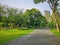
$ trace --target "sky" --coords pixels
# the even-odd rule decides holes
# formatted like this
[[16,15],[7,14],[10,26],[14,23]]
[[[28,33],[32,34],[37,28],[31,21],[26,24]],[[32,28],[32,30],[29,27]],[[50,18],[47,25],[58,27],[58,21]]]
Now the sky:
[[49,6],[47,2],[36,4],[34,4],[33,0],[0,0],[0,2],[1,4],[6,5],[10,7],[22,9],[27,10],[25,9],[30,9],[34,8],[39,9],[42,14],[44,15],[44,10],[46,10],[50,11],[51,14],[52,12],[52,11]]

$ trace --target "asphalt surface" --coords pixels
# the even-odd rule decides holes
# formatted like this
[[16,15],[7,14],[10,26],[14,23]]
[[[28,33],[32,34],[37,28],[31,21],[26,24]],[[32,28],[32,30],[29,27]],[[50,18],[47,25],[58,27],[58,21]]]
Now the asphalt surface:
[[6,45],[60,45],[60,40],[52,34],[49,30],[50,29],[36,29],[36,30],[29,34],[15,39],[10,41],[10,42],[3,44]]

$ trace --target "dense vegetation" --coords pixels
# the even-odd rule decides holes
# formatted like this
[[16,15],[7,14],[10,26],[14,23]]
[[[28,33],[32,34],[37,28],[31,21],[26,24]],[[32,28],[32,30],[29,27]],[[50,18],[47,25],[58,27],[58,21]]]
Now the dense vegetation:
[[38,9],[32,8],[33,9],[28,9],[24,12],[23,13],[23,9],[21,9],[9,7],[5,5],[5,6],[0,4],[0,44],[2,44],[16,38],[26,34],[33,31],[31,28],[39,28],[46,27],[47,23],[46,19],[45,18]]
[[0,13],[0,30],[5,29],[5,30],[10,29],[17,28],[21,29],[19,28],[39,28],[46,27],[46,25],[47,23],[45,18],[38,9],[33,8],[29,10],[28,8],[24,13],[22,8],[21,10],[20,8],[20,10],[16,8],[12,8],[7,6],[2,6],[0,3],[0,10],[1,8]]
[[[49,16],[51,17],[49,17],[50,19],[49,23],[47,20],[49,19],[46,20],[46,17],[43,15],[42,14],[38,9],[33,8],[31,9],[27,9],[24,13],[23,9],[14,8],[6,6],[7,5],[1,5],[0,3],[0,43],[3,43],[12,39],[26,34],[32,31],[33,30],[28,30],[31,28],[48,28],[46,27],[51,28],[55,28],[56,30],[56,27],[58,32],[55,32],[55,30],[51,30],[51,32],[52,32],[58,36],[60,36],[60,33],[58,33],[60,30],[60,14],[59,14],[57,9],[58,3],[57,5],[58,0],[57,1],[55,0],[56,1],[51,0],[47,0],[48,1],[47,2],[52,10],[53,14]],[[46,1],[46,0],[34,0],[34,3],[37,4],[37,3]],[[51,4],[51,5],[50,6],[50,4]],[[54,7],[54,8],[53,9],[53,7]],[[4,39],[4,37],[5,37],[5,38]]]

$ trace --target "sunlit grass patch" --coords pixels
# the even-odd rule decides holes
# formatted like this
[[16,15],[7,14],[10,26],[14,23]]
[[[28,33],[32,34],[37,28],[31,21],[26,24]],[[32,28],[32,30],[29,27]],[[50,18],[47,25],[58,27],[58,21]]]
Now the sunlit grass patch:
[[25,30],[12,29],[13,30],[4,30],[6,31],[1,30],[0,33],[0,44],[5,43],[3,42],[7,42],[18,37],[20,37],[29,33],[33,31],[33,29]]
[[60,37],[60,32],[57,32],[56,29],[53,29],[50,31],[58,37]]

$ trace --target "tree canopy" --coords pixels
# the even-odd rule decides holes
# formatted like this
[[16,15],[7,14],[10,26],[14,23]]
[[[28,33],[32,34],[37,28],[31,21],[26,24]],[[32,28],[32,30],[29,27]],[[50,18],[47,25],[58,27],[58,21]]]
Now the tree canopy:
[[38,3],[46,1],[49,5],[52,10],[52,13],[55,24],[58,32],[60,31],[59,27],[60,27],[58,22],[59,20],[58,19],[60,18],[57,18],[58,14],[57,13],[57,6],[59,5],[58,1],[60,0],[33,0],[35,4],[39,4]]
[[[46,27],[46,25],[47,23],[45,18],[39,10],[34,8],[30,9],[27,9],[23,14],[22,10],[16,9],[18,8],[13,8],[6,6],[5,7],[3,6],[1,5],[0,7],[4,7],[5,8],[1,8],[4,10],[1,11],[0,9],[0,13],[2,13],[1,18],[0,25],[1,29],[2,27],[5,28],[6,27],[11,29],[12,28],[20,28],[24,27],[31,28],[37,28]],[[5,11],[5,13],[2,12]]]

